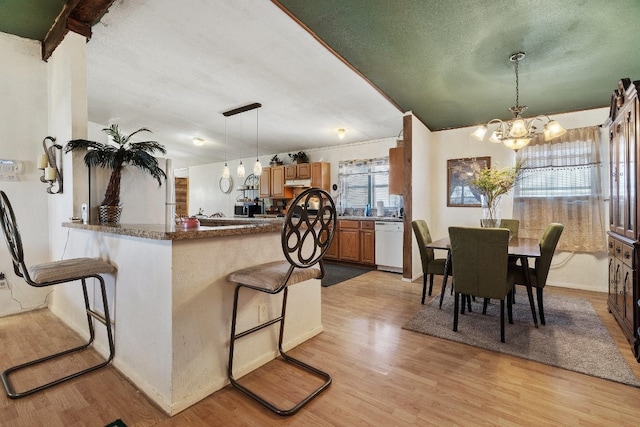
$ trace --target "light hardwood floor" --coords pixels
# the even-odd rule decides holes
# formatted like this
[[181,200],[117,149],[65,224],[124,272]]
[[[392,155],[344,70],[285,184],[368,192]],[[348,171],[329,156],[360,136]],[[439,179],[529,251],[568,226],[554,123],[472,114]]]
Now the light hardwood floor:
[[[640,389],[400,329],[420,308],[421,280],[413,283],[401,282],[396,274],[373,271],[349,281],[322,290],[324,332],[294,349],[291,353],[331,373],[334,381],[329,389],[291,418],[282,418],[267,411],[235,390],[227,387],[171,418],[157,409],[112,367],[20,400],[10,400],[2,393],[0,400],[0,426],[102,426],[120,417],[129,426],[228,426],[333,425],[337,426],[470,425],[512,425],[629,426],[640,425]],[[0,318],[0,370],[71,338],[69,331],[46,310]],[[640,368],[619,328],[606,309],[606,294],[575,291],[547,287],[546,292],[566,293],[590,299],[639,379]],[[286,393],[293,398],[299,388],[299,376],[290,376],[283,380],[278,361],[242,379],[267,390],[295,389]]]

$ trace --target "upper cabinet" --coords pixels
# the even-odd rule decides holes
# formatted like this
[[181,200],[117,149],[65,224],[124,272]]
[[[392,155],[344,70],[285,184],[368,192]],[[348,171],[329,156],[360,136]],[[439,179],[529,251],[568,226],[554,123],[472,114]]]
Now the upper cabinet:
[[304,179],[311,179],[311,163],[301,163],[299,164],[285,165],[285,180]]
[[402,146],[389,149],[389,193],[392,194],[403,195],[404,183],[404,166],[403,162],[404,154],[404,150]]
[[310,164],[310,171],[311,185],[312,187],[321,188],[330,193],[331,182],[330,184],[330,164],[325,162],[316,162]]

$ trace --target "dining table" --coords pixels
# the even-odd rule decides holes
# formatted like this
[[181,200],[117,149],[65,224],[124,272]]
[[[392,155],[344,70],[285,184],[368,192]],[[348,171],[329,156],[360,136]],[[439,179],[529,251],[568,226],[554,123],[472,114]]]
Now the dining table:
[[[539,243],[538,239],[532,238],[514,237],[509,239],[508,248],[508,254],[509,256],[520,260],[521,266],[524,270],[525,284],[532,313],[534,324],[537,329],[538,323],[533,295],[529,264],[529,258],[539,258],[541,255]],[[447,254],[444,269],[443,282],[440,297],[439,307],[441,308],[443,301],[451,263],[451,248],[449,236],[433,241],[425,245],[428,248],[435,249],[446,250]]]

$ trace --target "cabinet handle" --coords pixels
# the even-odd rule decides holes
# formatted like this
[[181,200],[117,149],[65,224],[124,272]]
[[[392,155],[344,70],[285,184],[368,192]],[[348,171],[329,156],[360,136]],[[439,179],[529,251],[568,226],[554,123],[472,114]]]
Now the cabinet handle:
[[630,257],[630,251],[629,253],[628,251],[624,253],[624,258],[629,259]]
[[613,242],[609,242],[608,246],[609,248],[613,248]]
[[618,246],[615,250],[617,254],[620,254],[621,252],[621,248],[619,247]]

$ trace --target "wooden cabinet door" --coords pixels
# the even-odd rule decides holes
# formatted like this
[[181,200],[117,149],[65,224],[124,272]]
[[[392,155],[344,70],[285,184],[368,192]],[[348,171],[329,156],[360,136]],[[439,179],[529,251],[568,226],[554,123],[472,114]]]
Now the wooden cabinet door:
[[321,188],[327,191],[330,191],[330,164],[325,162],[316,162],[311,164],[310,169],[311,187]]
[[189,178],[175,178],[175,210],[176,215],[181,216],[188,216],[188,200]]
[[360,244],[359,225],[359,221],[353,220],[339,220],[338,233],[339,231],[339,256],[340,260],[358,262],[360,258]]
[[311,177],[311,165],[308,163],[304,163],[302,164],[297,164],[297,173],[296,175],[297,179],[310,179]]
[[[374,230],[366,229],[360,231],[361,258],[361,262],[369,264],[375,264],[375,234]],[[362,221],[365,222],[374,222],[372,221]]]
[[272,168],[271,173],[271,197],[284,197],[285,170],[285,167],[281,166],[277,166]]
[[324,257],[328,259],[339,259],[339,232],[340,231],[336,230],[331,244],[329,248],[325,254]]
[[295,165],[288,165],[283,168],[285,168],[284,177],[285,175],[285,180],[292,180],[297,178],[297,165],[293,164]]
[[259,188],[259,198],[267,198],[271,196],[270,192],[271,176],[271,168],[265,167],[260,177]]
[[404,163],[403,165],[404,152],[403,147],[389,148],[389,193],[402,195],[404,187]]
[[359,262],[360,258],[359,231],[358,229],[340,229],[339,234],[339,256],[341,260]]

